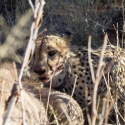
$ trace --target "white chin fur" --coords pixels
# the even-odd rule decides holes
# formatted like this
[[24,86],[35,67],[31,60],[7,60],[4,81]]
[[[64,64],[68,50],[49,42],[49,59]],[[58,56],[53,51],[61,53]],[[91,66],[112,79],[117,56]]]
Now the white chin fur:
[[59,87],[62,83],[63,82],[58,82],[59,77],[61,74],[62,70],[59,71],[52,75],[50,79],[49,79],[47,83],[44,83],[45,87],[49,87],[51,82],[52,82],[51,87],[54,88],[55,88]]

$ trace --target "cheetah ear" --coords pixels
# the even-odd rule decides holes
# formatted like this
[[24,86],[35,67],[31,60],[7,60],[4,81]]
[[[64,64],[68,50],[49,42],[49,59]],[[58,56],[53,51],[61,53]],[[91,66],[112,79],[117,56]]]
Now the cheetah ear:
[[[37,46],[40,46],[41,43],[44,36],[46,35],[47,29],[46,28],[38,34],[36,40],[35,41]],[[39,44],[40,45],[38,45],[38,44]]]
[[38,37],[42,37],[46,34],[47,30],[45,27],[37,36]]
[[66,28],[63,33],[63,37],[65,38],[67,42],[70,42],[72,39],[74,35],[74,31],[68,28]]

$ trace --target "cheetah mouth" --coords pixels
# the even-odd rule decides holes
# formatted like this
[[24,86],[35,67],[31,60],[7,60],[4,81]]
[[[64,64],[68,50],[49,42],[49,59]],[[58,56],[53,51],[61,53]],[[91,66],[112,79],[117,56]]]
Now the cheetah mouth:
[[39,77],[39,80],[43,82],[44,83],[48,82],[49,80],[49,78],[47,77]]
[[55,70],[56,71],[53,71],[51,75],[43,75],[39,77],[39,80],[44,83],[50,82],[49,81],[57,76],[64,68],[64,64],[62,64],[58,66]]

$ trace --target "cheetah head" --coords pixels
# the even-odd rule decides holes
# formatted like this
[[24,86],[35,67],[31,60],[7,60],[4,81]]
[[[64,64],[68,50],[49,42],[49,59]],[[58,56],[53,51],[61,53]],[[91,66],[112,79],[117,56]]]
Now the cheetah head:
[[68,53],[69,51],[69,41],[71,41],[72,35],[71,35],[67,37],[63,37],[52,35],[48,35],[44,36],[38,36],[37,40],[36,41],[36,45],[34,57],[33,67],[33,71],[38,74],[38,77],[41,82],[46,83],[50,81],[50,80],[55,78],[56,76],[62,72],[65,67],[66,62]]

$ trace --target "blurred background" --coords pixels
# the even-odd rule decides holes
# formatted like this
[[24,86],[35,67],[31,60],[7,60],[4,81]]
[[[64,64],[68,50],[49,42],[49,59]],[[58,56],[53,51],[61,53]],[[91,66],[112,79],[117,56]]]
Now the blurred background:
[[[125,3],[124,0],[62,0],[46,0],[46,4],[44,10],[44,16],[41,29],[47,28],[48,32],[56,34],[62,34],[65,29],[69,28],[73,30],[75,34],[72,43],[75,44],[80,45],[87,46],[88,36],[88,35],[92,35],[92,47],[94,48],[98,48],[103,42],[103,38],[106,31],[109,35],[109,39],[112,44],[116,45],[116,32],[114,28],[114,27],[119,30],[119,35],[120,43],[119,41],[120,46],[124,47],[124,27],[124,7]],[[13,27],[16,26],[17,23],[20,19],[30,8],[29,2],[26,0],[0,0],[0,41],[3,43]],[[30,26],[30,23],[24,25],[26,25],[25,30],[29,24]],[[33,20],[31,19],[30,18],[29,22]],[[31,1],[34,3],[34,0]],[[118,22],[118,27],[117,25]]]

